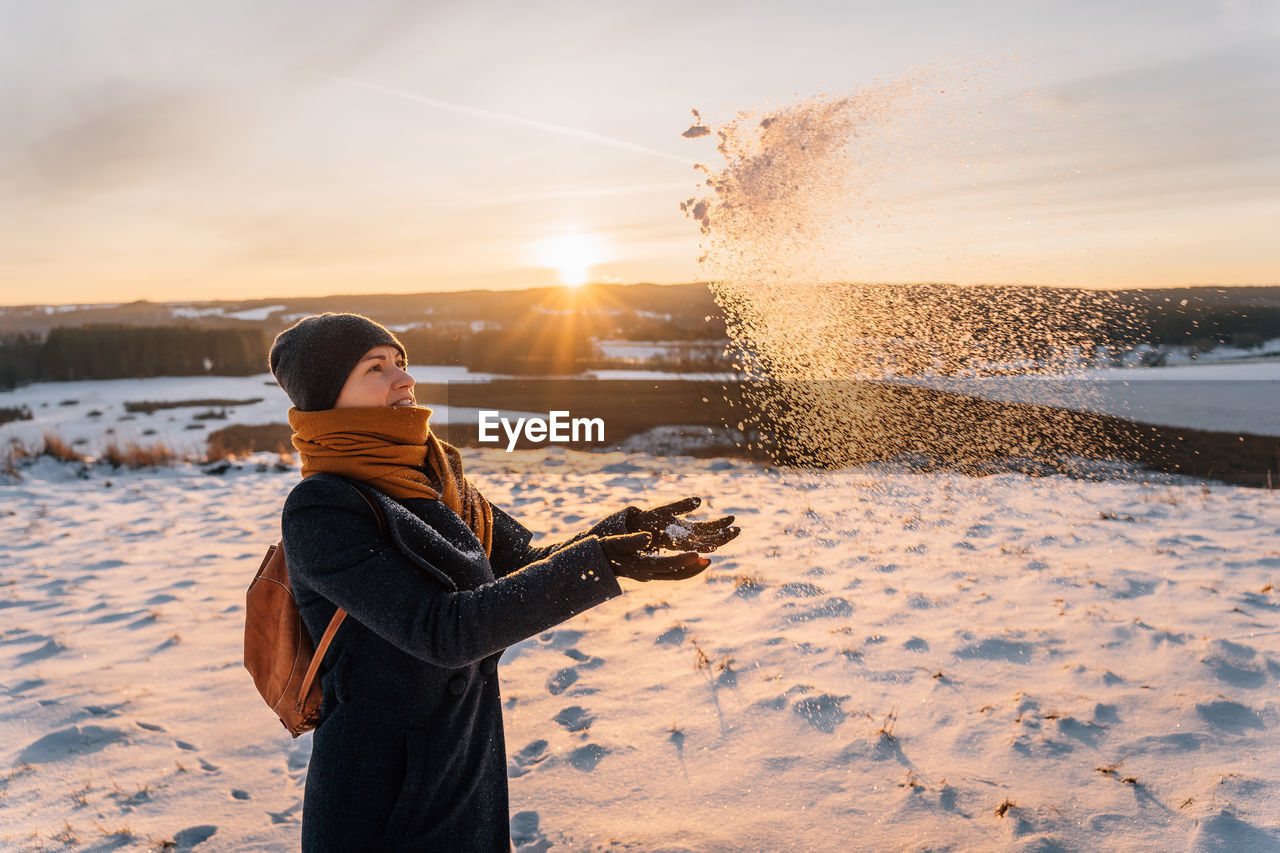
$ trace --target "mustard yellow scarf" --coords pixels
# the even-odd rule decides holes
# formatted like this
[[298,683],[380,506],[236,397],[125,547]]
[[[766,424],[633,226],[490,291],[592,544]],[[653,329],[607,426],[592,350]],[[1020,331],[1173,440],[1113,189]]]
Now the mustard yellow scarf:
[[465,478],[459,449],[438,439],[427,425],[432,409],[418,406],[337,408],[317,411],[288,410],[288,420],[294,431],[291,441],[301,456],[303,478],[322,471],[362,481],[397,499],[420,497],[439,500],[450,508],[471,528],[489,556],[492,544],[493,515],[489,501]]

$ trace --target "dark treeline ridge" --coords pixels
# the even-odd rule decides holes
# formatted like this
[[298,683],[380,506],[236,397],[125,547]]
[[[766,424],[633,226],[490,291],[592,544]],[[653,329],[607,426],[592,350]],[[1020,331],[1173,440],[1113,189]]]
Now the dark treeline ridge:
[[1034,358],[1073,346],[1087,350],[1097,346],[1129,348],[1140,345],[1193,346],[1208,350],[1219,344],[1248,349],[1280,336],[1280,287],[1209,287],[1114,291],[1006,285],[949,285],[945,284],[877,285],[830,285],[839,305],[854,306],[875,319],[872,324],[880,336],[929,340],[961,335],[974,342],[989,344],[993,350],[1007,351],[1016,345]]
[[[288,316],[329,311],[362,313],[390,326],[401,327],[409,324],[451,337],[465,351],[465,341],[476,333],[500,330],[525,344],[557,336],[572,341],[577,349],[588,339],[669,340],[695,340],[718,339],[726,337],[725,318],[707,285],[588,285],[571,290],[559,286],[516,291],[483,291],[398,295],[366,295],[290,300]],[[447,350],[455,360],[421,361],[415,353],[413,359],[422,363],[482,363],[488,355],[460,355],[456,348]],[[475,340],[478,351],[486,351],[494,338],[482,335]],[[288,323],[275,323],[272,328],[282,329]]]
[[[1061,296],[1045,304],[1048,314],[1056,307],[1075,306],[1088,309],[1102,320],[1093,328],[1076,333],[1083,338],[1090,338],[1098,344],[1118,348],[1147,344],[1153,346],[1187,346],[1207,351],[1219,345],[1248,349],[1259,347],[1268,340],[1280,338],[1280,287],[1195,287],[1177,289],[1102,291],[1064,291]],[[1053,327],[1053,320],[1039,318],[1034,311],[1024,319]],[[1072,312],[1066,309],[1062,314],[1068,319]]]
[[[414,364],[461,365],[473,371],[521,375],[576,374],[598,363],[597,338],[694,341],[723,338],[726,328],[706,286],[627,285],[625,299],[609,290],[542,288],[525,291],[334,297],[262,301],[281,308],[260,322],[212,315],[173,324],[171,305],[141,301],[111,308],[99,306],[56,315],[61,325],[45,328],[49,315],[34,309],[3,309],[0,338],[0,389],[38,381],[121,378],[161,375],[249,375],[266,371],[269,346],[275,335],[302,314],[341,311],[361,312],[396,329]],[[227,310],[237,312],[259,307],[252,303],[224,303]],[[87,318],[116,320],[84,324]]]
[[[43,380],[115,378],[162,375],[247,375],[266,371],[266,353],[275,334],[304,314],[338,310],[363,313],[398,330],[414,364],[461,365],[475,371],[524,375],[573,374],[601,365],[593,341],[607,339],[710,343],[728,338],[725,315],[709,284],[664,285],[638,284],[498,291],[337,296],[190,304],[139,302],[52,312],[37,306],[0,308],[0,389]],[[1102,346],[1115,353],[1143,345],[1209,350],[1221,345],[1250,349],[1280,337],[1280,286],[1214,286],[1116,291],[1000,285],[968,286],[925,284],[830,284],[832,303],[877,319],[862,330],[889,345],[900,374],[919,369],[957,370],[988,358],[998,361],[1014,353],[1041,360],[1072,351],[1091,359]],[[727,369],[714,353],[675,353],[666,369]],[[222,312],[190,319],[174,319],[174,309]],[[266,308],[266,319],[249,320],[229,315]],[[949,345],[962,338],[965,347]]]
[[[461,342],[477,330],[552,329],[555,321],[572,322],[573,337],[677,341],[715,340],[727,337],[725,313],[708,283],[677,284],[589,285],[576,289],[546,287],[515,291],[476,290],[438,293],[348,295],[189,303],[134,302],[112,306],[90,306],[54,313],[40,306],[0,307],[0,333],[27,332],[42,334],[57,326],[122,325],[154,327],[175,325],[174,309],[211,313],[186,322],[204,328],[258,328],[271,337],[301,315],[331,311],[361,312],[395,328],[431,329],[437,336],[423,343],[421,363],[465,363]],[[875,316],[893,317],[901,329],[885,329],[885,336],[903,335],[926,340],[930,331],[946,335],[963,323],[965,332],[999,347],[1012,325],[1024,340],[1032,327],[1042,330],[1035,338],[1055,344],[1130,347],[1141,344],[1197,346],[1228,345],[1247,348],[1280,336],[1280,286],[1205,286],[1107,291],[1024,285],[872,284],[828,284],[839,302]],[[265,320],[245,320],[242,313],[265,310]]]
[[397,333],[413,364],[456,365],[466,366],[470,371],[518,374],[574,374],[589,368],[596,353],[595,345],[582,326],[552,315],[537,323],[509,329],[482,329],[477,331],[455,328],[443,330],[416,328]]
[[[401,294],[367,294],[183,303],[140,300],[120,305],[86,305],[71,311],[54,311],[38,305],[0,307],[0,333],[35,332],[42,334],[56,326],[115,324],[141,326],[173,325],[175,309],[199,312],[200,327],[262,327],[272,336],[302,315],[329,312],[359,312],[397,329],[413,324],[438,330],[472,331],[472,324],[506,327],[541,323],[551,317],[575,316],[585,335],[639,340],[724,338],[724,318],[707,284],[658,285],[654,284],[593,284],[570,290],[560,286],[501,291],[479,290]],[[243,320],[243,312],[265,312],[265,320]]]
[[[43,341],[38,335],[26,333],[0,337],[0,389],[9,389],[39,381],[63,381],[170,376],[215,375],[245,376],[267,372],[271,337],[261,328],[225,328],[101,326],[54,327]],[[590,367],[597,348],[571,318],[550,316],[542,323],[517,329],[410,329],[399,334],[414,364],[462,365],[473,371],[518,374],[574,374]]]
[[263,372],[267,356],[267,340],[261,329],[214,329],[185,326],[141,327],[103,325],[52,328],[44,339],[28,334],[12,336],[0,341],[0,387],[9,388],[38,381],[67,381],[164,376],[219,375],[250,375]]
[[1145,344],[1170,346],[1188,346],[1194,349],[1209,350],[1220,344],[1242,349],[1252,349],[1260,347],[1269,340],[1280,338],[1280,306],[1224,304],[1209,303],[1174,311],[1169,310],[1168,306],[1150,305],[1140,306],[1138,325],[1145,330]]

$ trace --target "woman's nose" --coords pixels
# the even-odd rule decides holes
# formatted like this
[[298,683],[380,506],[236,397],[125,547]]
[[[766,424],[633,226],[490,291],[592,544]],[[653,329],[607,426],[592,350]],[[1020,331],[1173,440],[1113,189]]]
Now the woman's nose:
[[402,368],[397,368],[402,374],[396,384],[396,387],[412,388],[416,384],[412,375]]

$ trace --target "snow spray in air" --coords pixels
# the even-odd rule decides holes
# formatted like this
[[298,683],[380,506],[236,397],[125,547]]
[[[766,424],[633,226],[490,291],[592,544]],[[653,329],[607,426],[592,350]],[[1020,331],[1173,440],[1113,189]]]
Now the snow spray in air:
[[974,158],[961,109],[971,84],[953,81],[950,88],[925,72],[840,97],[818,96],[777,108],[741,113],[722,127],[709,127],[697,111],[685,138],[713,136],[721,165],[698,165],[705,177],[696,195],[680,205],[702,230],[702,269],[727,320],[731,355],[746,378],[748,435],[778,463],[827,468],[892,459],[925,468],[1062,470],[1084,456],[1101,457],[1115,438],[1093,421],[1062,409],[1004,404],[938,389],[952,379],[1050,371],[1087,362],[1125,319],[1114,299],[1104,292],[1047,287],[869,283],[884,269],[937,268],[938,250],[950,222],[965,217],[952,176],[961,171],[974,187],[999,166],[998,157]]

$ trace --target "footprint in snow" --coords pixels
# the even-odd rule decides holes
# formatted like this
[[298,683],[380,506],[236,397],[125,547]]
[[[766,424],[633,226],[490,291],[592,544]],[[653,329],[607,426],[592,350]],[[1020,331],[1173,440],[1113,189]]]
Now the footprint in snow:
[[759,700],[755,704],[756,706],[770,710],[778,711],[784,709],[789,702],[784,694]]
[[116,613],[106,614],[91,621],[91,624],[109,624],[135,617],[146,612],[146,611],[139,609],[130,611]]
[[579,732],[588,729],[594,721],[594,716],[588,711],[580,706],[570,706],[563,709],[553,717],[555,722],[570,732]]
[[291,806],[286,809],[279,812],[266,812],[271,819],[272,824],[288,824],[299,823],[297,813],[301,810],[302,804],[302,800],[296,800]]
[[547,750],[548,744],[546,740],[539,739],[531,742],[510,758],[507,768],[507,774],[509,778],[516,778],[524,775],[529,772],[548,757]]
[[311,753],[311,740],[307,739],[305,743],[296,743],[288,752],[286,758],[287,769],[294,773],[305,770],[308,766]]
[[793,707],[794,712],[815,728],[826,733],[833,733],[838,726],[846,719],[847,715],[840,705],[850,696],[837,696],[830,694],[822,694],[814,697],[808,697],[797,701]]
[[807,622],[822,618],[839,618],[846,617],[852,614],[854,609],[852,603],[843,597],[833,596],[804,610],[786,612],[783,618],[786,623],[793,624]]
[[516,853],[544,853],[551,848],[552,844],[539,828],[540,818],[538,813],[533,811],[525,811],[515,814],[510,820],[510,837]]
[[16,695],[44,685],[48,682],[41,678],[25,679],[8,690],[9,695]]
[[574,750],[569,754],[568,763],[576,769],[585,772],[591,772],[610,751],[606,748],[597,744],[588,744]]
[[53,639],[49,639],[44,645],[37,649],[23,653],[17,656],[16,661],[16,665],[21,666],[46,659],[67,650],[68,647]]
[[1116,705],[1101,703],[1096,703],[1093,712],[1093,721],[1096,723],[1117,723],[1121,722]]
[[49,762],[97,752],[114,743],[129,741],[126,735],[121,729],[91,725],[81,727],[73,726],[45,735],[27,746],[17,756],[19,761],[31,764]]
[[575,648],[565,650],[564,654],[577,662],[580,669],[594,669],[604,664],[604,659],[581,652]]
[[1269,670],[1265,662],[1252,646],[1236,643],[1226,640],[1214,640],[1209,645],[1209,652],[1202,660],[1216,678],[1232,686],[1242,688],[1256,688],[1265,685],[1269,680]]
[[1022,642],[995,637],[988,637],[954,651],[954,656],[960,658],[1010,662],[1011,663],[1029,663],[1034,648],[1031,643]]
[[907,640],[902,644],[902,648],[908,651],[919,652],[927,652],[929,649],[929,644],[924,638],[917,636],[913,636]]
[[1241,850],[1274,851],[1280,848],[1280,844],[1272,833],[1263,828],[1251,824],[1232,814],[1227,808],[1222,808],[1214,815],[1201,819],[1193,832],[1190,849],[1199,850]]
[[562,651],[575,645],[583,637],[583,632],[579,631],[561,629],[540,634],[538,638],[550,648]]
[[558,695],[564,692],[566,689],[577,681],[579,676],[575,667],[569,667],[560,670],[548,679],[547,684],[548,691],[553,695]]
[[212,837],[217,831],[217,827],[213,825],[198,825],[182,829],[174,835],[175,850],[181,851],[190,850]]
[[1197,714],[1207,722],[1221,729],[1242,734],[1247,729],[1265,729],[1262,719],[1256,711],[1243,704],[1225,700],[1220,700],[1196,705]]
[[686,629],[680,625],[676,625],[663,632],[655,640],[655,644],[664,645],[679,645],[683,643],[687,635]]
[[775,592],[775,597],[790,597],[807,598],[820,596],[825,592],[822,588],[814,584],[806,582],[791,582],[782,585],[777,588]]
[[181,641],[179,637],[175,634],[156,646],[153,650],[153,653],[159,652],[175,646],[179,645]]

